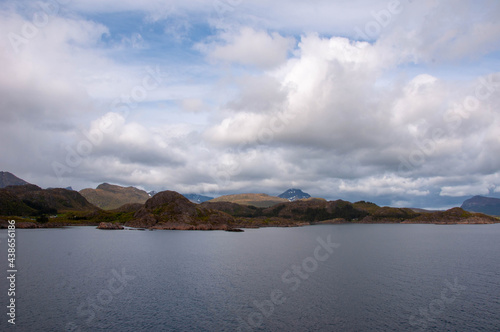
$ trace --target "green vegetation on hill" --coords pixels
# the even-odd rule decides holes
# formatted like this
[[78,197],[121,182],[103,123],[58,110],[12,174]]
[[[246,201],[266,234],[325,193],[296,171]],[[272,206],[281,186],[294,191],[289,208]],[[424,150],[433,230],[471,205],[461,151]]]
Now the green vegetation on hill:
[[237,218],[277,218],[285,220],[289,222],[318,222],[328,220],[341,218],[349,221],[355,219],[361,219],[369,214],[365,211],[354,207],[352,203],[341,200],[330,202],[323,199],[309,198],[310,199],[299,200],[291,202],[280,203],[267,208],[261,208],[226,202],[204,202],[202,206],[223,211]]
[[124,187],[103,183],[95,189],[88,188],[80,191],[80,194],[84,196],[89,202],[102,209],[107,210],[117,209],[125,204],[135,203],[144,204],[150,197],[147,192],[133,187]]
[[499,223],[498,219],[494,217],[479,213],[474,213],[466,211],[461,208],[456,207],[448,210],[422,214],[418,216],[411,220],[411,222],[426,223]]
[[364,223],[409,223],[413,222],[418,223],[483,223],[500,222],[497,219],[480,214],[469,213],[459,208],[455,208],[447,211],[419,213],[407,208],[381,207],[373,203],[363,201],[352,203],[343,200],[331,201],[314,198],[278,204],[268,208],[259,208],[224,202],[213,203],[207,202],[202,204],[208,207],[221,210],[237,219],[239,227],[256,226],[280,226],[325,223],[357,222]]
[[252,218],[259,217],[263,215],[263,208],[259,208],[255,206],[251,205],[243,205],[235,203],[227,202],[219,202],[207,201],[209,202],[204,202],[199,205],[209,209],[222,211],[234,217],[239,217]]
[[283,203],[264,210],[264,215],[308,222],[317,222],[341,218],[348,221],[365,217],[368,213],[366,211],[355,208],[352,203],[340,200],[334,201],[328,201],[321,199],[306,199],[287,203]]
[[91,204],[82,196],[77,192],[65,189],[42,189],[37,186],[29,184],[30,185],[10,186],[0,190],[0,214],[5,215],[30,216],[46,214],[55,214],[68,211],[95,211],[97,208]]
[[20,198],[6,190],[0,188],[0,215],[9,216],[23,216],[36,215],[37,211],[23,202]]
[[362,201],[358,201],[358,202],[353,203],[353,206],[358,209],[363,210],[369,213],[373,213],[379,209],[381,208],[377,204],[370,202]]

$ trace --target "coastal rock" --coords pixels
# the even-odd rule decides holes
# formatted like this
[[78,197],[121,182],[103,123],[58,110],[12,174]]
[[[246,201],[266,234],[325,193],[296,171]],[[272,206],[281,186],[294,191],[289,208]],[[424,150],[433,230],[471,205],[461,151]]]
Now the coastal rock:
[[[23,222],[17,222],[15,223],[15,227],[16,229],[33,228],[39,228],[39,225],[33,222],[27,222],[21,221]],[[0,219],[0,229],[7,229],[10,224],[9,224],[8,220]]]
[[97,228],[99,229],[110,230],[122,230],[125,228],[121,225],[109,222],[101,222]]
[[224,224],[217,225],[211,224],[196,224],[178,223],[168,222],[166,223],[160,223],[150,228],[152,229],[163,230],[228,230],[228,226]]
[[16,229],[26,229],[39,228],[39,224],[32,222],[16,222]]
[[229,228],[231,229],[226,229],[226,231],[231,232],[244,232],[244,230],[239,228]]

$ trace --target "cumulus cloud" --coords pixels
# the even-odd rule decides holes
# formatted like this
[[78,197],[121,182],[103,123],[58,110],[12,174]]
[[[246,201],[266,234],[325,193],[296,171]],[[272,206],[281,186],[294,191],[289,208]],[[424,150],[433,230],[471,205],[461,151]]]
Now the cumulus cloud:
[[[18,53],[6,34],[0,39],[2,72],[0,79],[0,133],[3,170],[20,170],[18,175],[43,186],[68,185],[82,189],[105,181],[157,190],[168,189],[217,195],[238,192],[264,192],[276,195],[289,187],[299,187],[315,196],[331,199],[368,200],[400,206],[452,206],[465,196],[479,194],[498,194],[500,186],[500,114],[500,76],[493,65],[499,50],[498,3],[486,0],[478,7],[467,1],[401,1],[401,10],[368,41],[356,40],[356,29],[379,23],[375,14],[388,9],[388,1],[278,1],[228,2],[220,9],[211,2],[148,1],[142,2],[106,1],[72,1],[49,16],[50,21],[29,38],[18,39]],[[35,9],[9,3],[2,6],[0,30],[22,35]],[[159,71],[154,89],[142,90],[149,67]],[[59,183],[52,166],[55,161],[69,168]],[[66,158],[76,152],[82,158],[71,166]],[[132,16],[135,23],[123,27],[119,21]],[[102,128],[111,122],[112,126],[106,134]]]
[[[280,80],[280,85],[271,86],[266,94],[256,95],[252,102],[264,105],[273,104],[272,100],[281,100],[281,105],[274,105],[265,110],[267,114],[256,115],[246,110],[226,119],[211,131],[215,139],[241,143],[245,141],[258,142],[265,134],[266,129],[273,131],[273,142],[289,139],[293,141],[295,136],[288,133],[300,133],[300,139],[305,143],[343,146],[350,141],[341,142],[337,139],[357,120],[356,114],[366,114],[368,100],[358,99],[357,94],[365,94],[370,85],[375,82],[378,68],[371,60],[378,62],[378,56],[369,43],[353,43],[343,38],[322,39],[315,35],[303,37],[299,45],[299,57],[290,59],[284,67],[275,74],[275,79]],[[250,88],[245,85],[238,100],[244,99]],[[227,105],[241,107],[237,101]],[[279,130],[285,124],[287,130]],[[282,96],[286,90],[286,98]],[[272,83],[272,78],[267,79]]]
[[[491,153],[498,150],[498,142],[490,135],[486,143],[483,137],[496,127],[481,122],[486,119],[497,124],[499,114],[491,111],[498,102],[495,98],[483,100],[474,112],[463,113],[454,108],[464,104],[484,77],[461,86],[458,95],[456,82],[444,80],[425,73],[391,84],[380,84],[386,73],[400,64],[392,48],[387,49],[381,44],[354,42],[344,38],[322,38],[315,35],[302,36],[295,57],[269,76],[268,80],[277,80],[280,84],[267,89],[267,94],[254,95],[245,105],[264,105],[260,107],[242,107],[241,102],[252,89],[249,84],[241,84],[241,95],[225,106],[235,111],[206,132],[207,138],[219,144],[243,147],[273,146],[275,163],[289,172],[276,172],[278,178],[301,178],[306,187],[312,183],[307,174],[333,180],[330,194],[355,194],[370,197],[394,195],[425,197],[437,192],[447,196],[451,193],[449,187],[424,179],[430,176],[445,176],[459,172],[495,174],[499,171],[491,167],[500,161]],[[474,191],[457,190],[455,196],[466,196]],[[257,151],[259,160],[266,158]]]
[[[168,166],[179,166],[183,164],[182,150],[184,144],[174,141],[179,138],[170,136],[171,131],[176,129],[167,126],[147,128],[138,123],[132,122],[127,122],[123,117],[115,113],[108,113],[104,117],[94,121],[87,134],[80,138],[83,140],[89,137],[95,137],[95,142],[92,153],[92,158],[109,157],[115,157],[125,163],[154,167],[159,165]],[[107,121],[110,121],[108,126],[102,124]],[[100,129],[105,127],[105,131]]]

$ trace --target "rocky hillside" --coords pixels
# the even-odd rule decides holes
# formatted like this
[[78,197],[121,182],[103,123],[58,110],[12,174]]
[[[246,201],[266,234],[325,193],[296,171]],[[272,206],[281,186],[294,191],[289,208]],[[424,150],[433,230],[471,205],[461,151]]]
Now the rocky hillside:
[[350,222],[361,223],[427,223],[444,224],[467,223],[473,224],[498,223],[500,220],[483,214],[470,213],[459,208],[443,211],[419,213],[407,208],[381,207],[373,203],[363,201],[352,203],[343,200],[329,201],[323,199],[312,198],[278,204],[268,208],[259,208],[252,206],[246,206],[234,203],[224,202],[205,202],[201,206],[222,211],[234,217],[238,227],[269,226],[291,226],[322,223],[346,223]]
[[144,204],[150,197],[147,192],[133,187],[124,187],[103,183],[95,189],[88,188],[80,191],[80,194],[84,196],[89,202],[102,209],[107,210],[115,209],[125,204],[135,203]]
[[385,207],[380,207],[375,204],[363,202],[352,203],[342,200],[332,201],[316,198],[310,198],[308,199],[303,199],[292,202],[285,202],[266,208],[260,208],[253,206],[248,206],[235,203],[225,202],[206,202],[200,205],[208,208],[219,210],[231,215],[236,218],[240,218],[240,222],[252,224],[252,219],[264,220],[269,219],[278,224],[315,223],[329,221],[342,222],[348,222],[352,221],[361,222],[377,222],[381,221],[398,222],[419,216],[409,209],[404,209]]
[[135,227],[157,229],[203,230],[225,230],[230,229],[235,219],[224,212],[203,207],[191,202],[181,194],[173,191],[164,191],[157,194],[153,197],[147,200],[143,207],[136,212],[132,221],[128,222],[126,226]]
[[20,186],[10,186],[0,190],[0,206],[2,206],[1,215],[14,215],[21,216],[47,214],[53,214],[70,211],[94,211],[98,209],[90,203],[81,195],[77,192],[61,188],[47,189],[42,189],[35,185],[28,184]]
[[303,199],[292,202],[282,203],[266,209],[263,212],[264,215],[272,217],[278,217],[293,220],[308,222],[316,222],[341,218],[347,221],[350,221],[354,219],[358,220],[363,218],[368,215],[368,212],[354,207],[352,203],[343,200],[331,201],[327,201],[323,199],[314,198],[310,199]]
[[204,202],[199,205],[209,209],[222,211],[234,217],[243,217],[250,218],[263,216],[263,212],[264,208],[259,208],[252,205],[245,205],[229,202],[219,202],[207,201],[209,202]]
[[487,215],[500,216],[500,199],[496,198],[487,197],[479,196],[475,196],[471,198],[464,201],[461,207],[463,209],[470,212],[475,212],[487,214]]
[[256,194],[251,193],[247,194],[243,194],[227,195],[216,198],[207,202],[226,202],[235,203],[243,205],[249,205],[257,207],[269,207],[281,203],[288,202],[288,200],[286,199],[268,195],[266,194]]
[[0,188],[4,188],[8,186],[12,186],[23,185],[29,184],[29,183],[17,177],[13,174],[9,172],[2,172],[4,171],[0,172]]

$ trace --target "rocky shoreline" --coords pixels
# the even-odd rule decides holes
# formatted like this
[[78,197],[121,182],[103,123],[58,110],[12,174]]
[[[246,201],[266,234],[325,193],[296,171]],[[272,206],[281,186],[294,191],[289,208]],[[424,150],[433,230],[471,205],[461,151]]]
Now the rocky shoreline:
[[[98,224],[92,223],[87,224],[77,223],[51,223],[21,222],[16,222],[16,229],[58,228],[84,226],[92,226],[102,230],[122,230],[126,229],[139,230],[201,230],[206,231],[215,230],[233,232],[241,232],[245,229],[253,229],[275,227],[286,228],[333,224],[339,225],[342,224],[422,224],[445,225],[483,225],[500,223],[500,220],[495,221],[478,218],[471,218],[464,220],[458,220],[438,221],[428,222],[412,220],[396,221],[385,220],[373,221],[357,221],[355,222],[343,220],[327,220],[319,222],[301,222],[281,224],[250,224],[220,225],[202,224],[194,225],[183,223],[168,223],[147,227],[137,227],[125,225],[117,223],[106,222],[102,222]],[[7,229],[8,223],[0,222],[0,229]]]
[[101,222],[97,228],[97,229],[110,230],[122,230],[125,228],[121,224],[108,222]]
[[[73,226],[98,226],[98,223],[70,223],[66,222],[62,223],[58,222],[49,222],[45,223],[33,222],[21,221],[17,221],[16,218],[10,218],[16,220],[15,225],[16,229],[26,229],[49,228],[61,228]],[[0,222],[0,229],[8,229],[8,221],[2,219]]]

